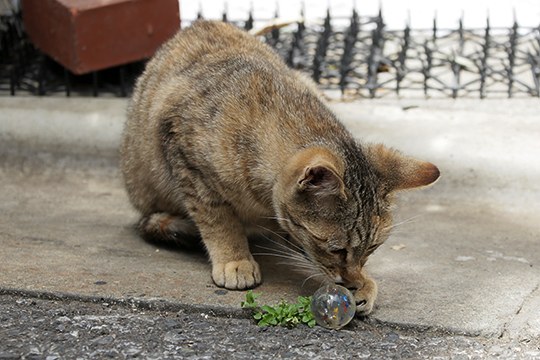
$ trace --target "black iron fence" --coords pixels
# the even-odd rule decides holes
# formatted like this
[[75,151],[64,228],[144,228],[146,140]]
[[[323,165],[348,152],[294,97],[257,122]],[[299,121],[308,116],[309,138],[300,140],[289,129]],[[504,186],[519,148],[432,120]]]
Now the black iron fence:
[[[540,27],[521,27],[516,20],[511,28],[491,28],[488,18],[483,29],[465,29],[461,19],[455,29],[439,28],[435,19],[431,29],[412,29],[407,26],[402,30],[387,30],[382,13],[374,17],[363,17],[353,10],[349,19],[332,18],[330,13],[318,24],[307,25],[301,22],[283,28],[275,27],[264,36],[267,43],[274,47],[291,67],[307,73],[324,89],[340,91],[344,96],[377,98],[386,96],[457,97],[540,97]],[[0,95],[28,94],[43,95],[56,94],[102,96],[126,96],[130,93],[134,80],[145,64],[136,63],[83,76],[74,76],[34,48],[25,36],[20,14],[0,17]],[[255,21],[250,13],[245,21],[233,21],[236,25],[251,30]],[[229,21],[225,13],[222,20]]]
[[133,63],[83,75],[74,75],[67,69],[55,62],[33,46],[25,32],[21,14],[16,12],[8,15],[0,15],[0,95],[32,95],[43,96],[47,95],[84,96],[113,96],[124,97],[130,94],[136,78],[144,68],[144,62]]

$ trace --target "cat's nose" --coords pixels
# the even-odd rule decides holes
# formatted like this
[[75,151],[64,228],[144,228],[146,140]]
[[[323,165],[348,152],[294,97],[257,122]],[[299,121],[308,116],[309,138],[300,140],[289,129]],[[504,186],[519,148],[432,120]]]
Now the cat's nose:
[[334,279],[335,284],[342,285],[344,285],[344,281],[341,275],[336,275],[335,274]]

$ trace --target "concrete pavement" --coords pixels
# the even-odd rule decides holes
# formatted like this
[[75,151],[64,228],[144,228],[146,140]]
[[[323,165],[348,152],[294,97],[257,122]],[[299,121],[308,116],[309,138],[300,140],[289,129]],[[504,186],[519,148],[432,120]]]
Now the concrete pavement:
[[[536,99],[494,100],[380,100],[330,104],[335,112],[360,139],[371,142],[382,142],[437,164],[443,173],[440,181],[429,189],[402,194],[397,212],[397,222],[404,221],[385,245],[369,259],[368,268],[379,283],[380,292],[377,307],[371,318],[385,323],[446,330],[458,333],[529,340],[540,337],[540,118],[540,102]],[[131,227],[138,217],[129,204],[116,167],[118,146],[126,103],[124,99],[0,98],[0,274],[0,291],[55,295],[69,293],[71,297],[92,298],[133,299],[157,306],[210,309],[229,314],[240,314],[239,304],[245,294],[216,288],[210,278],[210,268],[204,255],[156,247],[139,239]],[[276,272],[276,259],[259,256],[265,281],[256,291],[263,293],[261,301],[271,303],[312,293],[319,284],[310,281],[302,286],[305,275],[292,273],[282,266]]]

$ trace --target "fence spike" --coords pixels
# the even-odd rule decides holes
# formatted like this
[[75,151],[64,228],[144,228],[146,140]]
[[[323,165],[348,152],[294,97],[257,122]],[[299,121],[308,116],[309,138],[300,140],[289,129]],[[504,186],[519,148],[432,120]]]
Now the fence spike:
[[430,47],[429,46],[429,42],[426,40],[424,43],[424,52],[426,56],[426,59],[425,66],[423,62],[423,65],[422,72],[424,76],[423,86],[424,94],[425,97],[428,97],[428,88],[429,90],[428,84],[429,86],[428,81],[429,81],[431,77],[432,59],[433,61],[432,51]]
[[199,0],[198,6],[197,19],[200,20],[204,18],[203,13],[202,4]]
[[251,7],[248,14],[248,19],[245,21],[244,28],[247,31],[253,29],[254,22],[253,13],[253,8]]
[[330,8],[328,8],[326,17],[324,23],[323,30],[320,34],[318,40],[312,67],[313,72],[312,76],[315,82],[319,84],[321,77],[322,72],[323,74],[325,63],[325,59],[328,46],[329,39],[332,32],[331,21]]
[[228,6],[226,1],[224,4],[224,7],[222,15],[222,21],[226,23],[228,22]]
[[485,85],[487,76],[488,68],[487,64],[489,56],[490,44],[490,21],[488,16],[486,20],[486,26],[484,34],[484,42],[482,46],[482,57],[480,61],[479,71],[480,75],[480,86],[479,91],[481,99],[484,99],[486,95],[485,91]]
[[342,95],[346,88],[348,81],[348,75],[352,69],[351,64],[353,61],[355,54],[355,46],[359,30],[359,20],[358,15],[355,9],[353,8],[350,24],[349,28],[346,30],[344,38],[344,48],[340,64],[340,80],[339,84]]
[[507,51],[508,55],[508,65],[507,69],[508,87],[508,97],[511,98],[513,97],[514,70],[515,66],[516,54],[516,49],[518,41],[519,31],[519,27],[517,21],[515,17],[515,9],[514,12],[514,22],[512,28],[510,29],[509,42],[508,46],[505,47]]

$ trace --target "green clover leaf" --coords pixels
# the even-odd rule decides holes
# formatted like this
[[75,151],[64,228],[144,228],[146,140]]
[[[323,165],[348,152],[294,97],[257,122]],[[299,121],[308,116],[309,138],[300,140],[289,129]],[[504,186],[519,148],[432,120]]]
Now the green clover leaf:
[[291,328],[296,326],[301,323],[313,328],[317,324],[310,309],[311,297],[307,297],[299,296],[296,303],[288,303],[282,299],[276,306],[264,305],[258,305],[257,298],[261,295],[255,293],[251,290],[246,292],[245,301],[241,302],[241,307],[253,310],[252,316],[257,322],[258,326],[262,327],[269,326],[282,326]]

